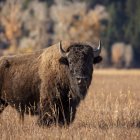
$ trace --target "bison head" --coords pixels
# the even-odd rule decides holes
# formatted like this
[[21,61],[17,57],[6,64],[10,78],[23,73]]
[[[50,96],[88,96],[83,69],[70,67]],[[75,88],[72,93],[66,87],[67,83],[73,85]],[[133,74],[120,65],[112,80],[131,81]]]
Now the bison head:
[[95,50],[91,45],[85,44],[76,43],[71,45],[70,46],[66,52],[63,50],[61,42],[60,43],[59,49],[62,56],[61,59],[63,63],[64,64],[68,66],[68,77],[70,82],[70,86],[72,93],[74,93],[73,95],[77,97],[77,96],[83,99],[85,96],[88,88],[91,82],[93,69],[93,64],[99,63],[102,59],[101,55],[100,57],[99,55],[101,51],[101,44],[99,41],[99,45]]

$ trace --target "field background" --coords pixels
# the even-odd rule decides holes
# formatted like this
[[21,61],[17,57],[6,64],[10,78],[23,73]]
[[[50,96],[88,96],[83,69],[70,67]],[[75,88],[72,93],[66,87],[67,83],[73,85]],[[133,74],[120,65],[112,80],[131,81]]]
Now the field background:
[[[24,124],[19,123],[19,115],[12,107],[7,107],[0,117],[0,140],[54,140],[52,139],[59,140],[59,139],[66,140],[123,140],[140,140],[140,70],[136,69],[140,67],[140,0],[78,0],[0,0],[0,57],[9,55],[33,52],[42,49],[59,42],[61,40],[73,40],[83,42],[91,42],[96,49],[99,39],[102,43],[102,49],[101,56],[103,57],[103,61],[99,64],[97,66],[93,76],[93,80],[86,98],[79,106],[74,123],[68,127],[64,128],[56,127],[54,126],[50,128],[42,128],[36,125],[37,117],[27,116],[26,115]],[[120,68],[117,70],[114,68]],[[126,70],[120,70],[124,68]]]
[[5,55],[10,55],[19,53],[30,52],[44,48],[45,48],[59,42],[61,40],[73,40],[83,42],[90,42],[95,47],[97,47],[98,41],[101,40],[103,48],[101,54],[104,58],[102,62],[98,67],[109,68],[115,67],[120,68],[140,68],[140,46],[139,42],[140,38],[140,0],[120,0],[0,0],[0,56]]
[[140,70],[111,70],[113,69],[101,70],[99,69],[94,71],[93,80],[91,85],[87,96],[85,100],[81,102],[80,106],[79,106],[75,120],[73,124],[66,128],[55,127],[47,128],[41,128],[36,125],[36,117],[26,116],[24,124],[22,126],[19,122],[19,117],[15,110],[9,107],[7,107],[1,116],[0,121],[0,139],[5,140],[24,140],[28,139],[37,140],[54,140],[52,139],[59,140],[59,139],[66,140],[100,140],[139,140],[140,138],[140,83]]

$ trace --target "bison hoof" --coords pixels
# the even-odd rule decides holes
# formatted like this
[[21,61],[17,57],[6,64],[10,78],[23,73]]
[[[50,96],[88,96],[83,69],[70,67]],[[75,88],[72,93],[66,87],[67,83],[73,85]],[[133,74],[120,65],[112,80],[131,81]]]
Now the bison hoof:
[[38,119],[37,123],[40,127],[44,126],[42,127],[46,126],[49,127],[53,125],[54,123],[55,122],[51,119],[47,119],[43,120],[44,119]]

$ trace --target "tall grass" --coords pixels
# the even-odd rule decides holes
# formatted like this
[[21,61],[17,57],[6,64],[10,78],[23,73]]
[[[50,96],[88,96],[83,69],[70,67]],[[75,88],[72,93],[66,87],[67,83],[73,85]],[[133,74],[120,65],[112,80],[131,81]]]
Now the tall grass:
[[71,139],[82,140],[80,139],[89,140],[97,139],[102,140],[139,140],[140,136],[140,92],[139,94],[140,88],[140,71],[133,70],[129,71],[123,70],[124,71],[108,70],[96,70],[94,73],[93,80],[91,85],[87,96],[85,100],[81,102],[80,107],[79,105],[78,111],[74,123],[68,127],[61,128],[57,126],[53,126],[49,128],[45,128],[39,127],[36,123],[37,117],[35,116],[33,117],[29,115],[25,115],[25,119],[24,124],[19,123],[19,115],[13,108],[9,107],[6,108],[1,116],[0,121],[0,139],[4,140],[29,139],[37,140],[52,139],[73,140]]

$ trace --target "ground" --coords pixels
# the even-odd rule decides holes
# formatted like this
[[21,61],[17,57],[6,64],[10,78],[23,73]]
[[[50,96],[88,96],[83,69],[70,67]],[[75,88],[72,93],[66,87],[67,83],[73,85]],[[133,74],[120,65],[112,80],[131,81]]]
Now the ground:
[[9,107],[6,109],[0,117],[0,140],[26,140],[24,139],[32,140],[55,140],[59,139],[66,140],[110,140],[139,140],[140,136],[140,70],[100,70],[96,69],[94,73],[92,83],[89,90],[88,94],[85,100],[81,102],[74,122],[71,126],[64,128],[56,127],[54,126],[50,128],[41,128],[36,125],[36,117],[28,116],[25,117],[25,122],[22,126],[19,122],[19,117],[15,110]]

